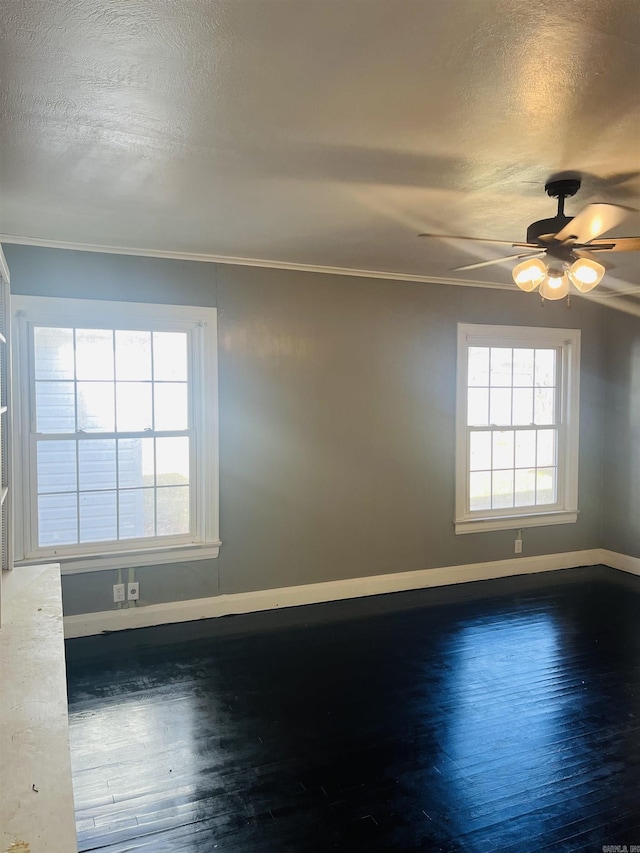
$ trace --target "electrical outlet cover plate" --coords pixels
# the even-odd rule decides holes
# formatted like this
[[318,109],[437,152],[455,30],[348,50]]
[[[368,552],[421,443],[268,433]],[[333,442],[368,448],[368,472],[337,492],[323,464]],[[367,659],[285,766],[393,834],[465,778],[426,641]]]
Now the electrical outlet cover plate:
[[125,600],[125,585],[122,583],[118,584],[113,584],[113,598],[114,602],[121,602]]
[[139,600],[139,582],[129,582],[127,586],[127,590],[128,600]]

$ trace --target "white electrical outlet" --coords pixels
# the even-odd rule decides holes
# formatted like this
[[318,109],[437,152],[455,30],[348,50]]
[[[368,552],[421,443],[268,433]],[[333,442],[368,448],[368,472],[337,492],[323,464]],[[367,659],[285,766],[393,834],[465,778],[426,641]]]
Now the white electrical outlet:
[[128,600],[139,600],[139,582],[129,582],[127,585],[127,594]]
[[113,598],[114,602],[121,602],[125,601],[125,587],[124,583],[113,584]]
[[521,531],[518,531],[518,534],[515,540],[515,544],[514,553],[517,554],[521,554],[522,552],[522,538]]

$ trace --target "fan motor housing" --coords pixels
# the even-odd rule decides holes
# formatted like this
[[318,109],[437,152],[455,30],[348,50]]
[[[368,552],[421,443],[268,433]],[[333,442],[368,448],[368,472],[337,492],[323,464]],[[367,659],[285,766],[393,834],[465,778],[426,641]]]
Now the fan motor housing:
[[528,243],[538,243],[540,237],[544,236],[551,237],[557,233],[571,221],[574,217],[557,216],[552,218],[540,220],[533,223],[528,227],[526,238]]

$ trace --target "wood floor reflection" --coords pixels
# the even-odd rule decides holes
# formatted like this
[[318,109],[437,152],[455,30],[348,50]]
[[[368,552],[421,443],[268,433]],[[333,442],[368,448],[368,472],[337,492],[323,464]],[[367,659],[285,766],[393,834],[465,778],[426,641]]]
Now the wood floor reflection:
[[109,853],[209,853],[213,851],[446,851],[450,853],[572,853],[601,850],[603,845],[640,844],[640,579],[598,567],[407,593],[67,641],[71,743],[79,850]]

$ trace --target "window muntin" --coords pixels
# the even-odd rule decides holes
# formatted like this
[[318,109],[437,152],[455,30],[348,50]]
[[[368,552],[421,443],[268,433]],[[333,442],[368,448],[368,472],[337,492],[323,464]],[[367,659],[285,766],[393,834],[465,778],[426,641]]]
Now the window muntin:
[[561,520],[576,520],[560,515],[577,512],[577,416],[578,401],[579,331],[573,330],[538,329],[527,327],[494,327],[459,324],[457,461],[456,470],[456,533],[525,525],[517,519],[528,518],[528,523],[557,523]]
[[17,417],[22,440],[16,454],[22,471],[20,497],[24,510],[15,536],[24,562],[53,556],[71,571],[131,565],[127,554],[135,554],[136,565],[218,556],[216,339],[215,309],[31,297],[17,297],[15,308],[19,363],[13,380],[22,387],[23,408]]

